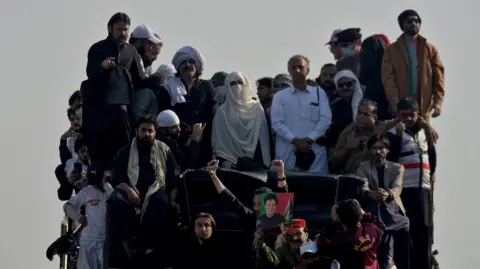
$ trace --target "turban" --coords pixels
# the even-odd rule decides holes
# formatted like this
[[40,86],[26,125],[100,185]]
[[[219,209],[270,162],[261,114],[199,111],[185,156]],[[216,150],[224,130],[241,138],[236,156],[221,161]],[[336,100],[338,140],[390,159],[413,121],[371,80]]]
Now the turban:
[[172,60],[172,63],[176,70],[179,70],[180,65],[185,61],[190,59],[194,61],[198,72],[202,72],[204,69],[204,59],[202,54],[196,49],[190,46],[185,46],[176,52]]
[[418,13],[414,10],[404,10],[398,17],[398,22],[401,29],[403,32],[403,26],[405,22],[405,20],[409,17],[414,16],[418,17],[418,19],[421,25],[421,19]]
[[164,77],[168,79],[172,78],[175,76],[176,70],[174,66],[170,64],[163,64],[159,66],[156,72],[157,73]]
[[158,114],[157,119],[159,122],[159,126],[162,127],[172,127],[180,124],[180,122],[179,118],[174,111],[170,110],[165,110]]

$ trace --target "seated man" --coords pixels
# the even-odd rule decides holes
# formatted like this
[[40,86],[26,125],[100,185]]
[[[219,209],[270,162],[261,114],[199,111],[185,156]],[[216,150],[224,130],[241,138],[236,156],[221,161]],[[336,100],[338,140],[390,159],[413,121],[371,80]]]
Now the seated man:
[[[136,135],[131,144],[121,148],[113,162],[112,186],[116,189],[107,202],[107,225],[108,229],[106,248],[109,253],[104,257],[109,267],[120,268],[130,261],[125,258],[125,254],[136,254],[142,259],[142,268],[150,268],[149,264],[159,262],[159,268],[169,267],[172,262],[170,251],[172,247],[172,242],[176,229],[175,213],[169,195],[176,186],[175,182],[177,167],[173,156],[167,145],[155,139],[158,122],[154,116],[149,115],[141,118],[137,124]],[[134,217],[135,208],[140,216],[140,226],[135,242],[137,247],[133,247],[130,237],[135,225]],[[121,249],[114,249],[119,245]],[[114,256],[116,260],[112,260]]]
[[317,237],[318,251],[317,253],[321,256],[328,257],[339,261],[342,269],[355,269],[360,268],[379,269],[376,252],[384,232],[384,228],[383,223],[369,213],[365,213],[357,201],[353,199],[349,199],[340,202],[332,208],[332,219],[343,227],[343,231],[338,231],[335,236],[326,237],[321,235]]
[[370,138],[368,145],[372,159],[361,163],[357,171],[356,175],[364,180],[364,184],[361,189],[362,194],[366,197],[365,202],[366,210],[379,218],[384,223],[386,231],[382,238],[382,244],[379,249],[379,256],[378,258],[381,268],[390,269],[395,265],[398,269],[409,269],[408,256],[409,247],[408,236],[409,221],[405,214],[405,210],[400,195],[402,191],[404,169],[402,165],[387,161],[387,156],[390,146],[389,138],[385,135],[378,135]]
[[199,152],[201,148],[201,143],[203,136],[203,132],[206,126],[205,124],[194,124],[192,127],[192,133],[190,134],[186,144],[182,145],[179,144],[179,140],[181,132],[180,121],[176,113],[171,110],[164,110],[158,114],[157,119],[159,123],[159,128],[157,134],[157,139],[168,145],[177,163],[180,167],[181,172],[185,171],[188,169],[194,169],[196,165]]
[[[356,171],[360,163],[367,159],[370,155],[366,145],[368,138],[377,134],[385,134],[401,120],[377,121],[377,104],[369,100],[365,99],[360,102],[357,114],[354,122],[349,125],[341,132],[336,145],[332,152],[330,159],[331,168],[335,173],[346,174],[354,174]],[[433,139],[437,137],[435,130],[422,118],[418,116],[417,120],[420,126],[424,127],[429,137]]]

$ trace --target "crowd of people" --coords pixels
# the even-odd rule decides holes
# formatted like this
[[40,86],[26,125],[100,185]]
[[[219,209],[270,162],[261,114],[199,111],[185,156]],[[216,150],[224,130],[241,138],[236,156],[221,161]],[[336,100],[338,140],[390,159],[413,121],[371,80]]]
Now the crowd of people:
[[[419,34],[422,19],[415,10],[405,10],[397,17],[402,33],[393,44],[383,33],[362,38],[361,28],[336,29],[327,44],[336,62],[323,65],[318,76],[311,79],[310,59],[303,55],[293,55],[286,63],[288,72],[256,79],[257,99],[253,95],[250,81],[243,72],[217,72],[208,80],[202,76],[205,66],[203,55],[197,48],[186,46],[179,49],[169,64],[162,64],[156,71],[151,68],[161,51],[164,42],[152,28],[143,24],[130,31],[131,21],[126,13],[115,13],[108,22],[108,37],[90,46],[86,70],[87,78],[70,98],[67,114],[71,126],[60,138],[60,164],[54,171],[59,182],[58,197],[65,202],[65,214],[82,226],[77,269],[117,268],[227,268],[233,261],[223,259],[221,254],[229,245],[215,240],[216,221],[209,212],[199,212],[189,228],[193,237],[183,241],[178,238],[177,214],[183,209],[176,202],[182,174],[187,170],[206,168],[221,200],[235,208],[239,218],[245,219],[246,247],[252,251],[244,260],[245,268],[329,268],[333,263],[342,268],[429,269],[438,265],[432,255],[433,235],[433,194],[435,178],[437,133],[430,123],[430,118],[440,116],[444,95],[444,69],[437,49]],[[332,209],[332,222],[314,238],[308,235],[308,221],[296,218],[282,225],[282,236],[275,242],[267,242],[263,229],[256,224],[260,209],[260,195],[271,192],[289,192],[285,170],[320,174],[354,174],[364,181],[358,197],[338,202]],[[278,189],[261,188],[254,192],[252,209],[242,204],[217,176],[217,169],[245,169],[273,170]],[[126,253],[124,258],[111,259],[115,248]]]

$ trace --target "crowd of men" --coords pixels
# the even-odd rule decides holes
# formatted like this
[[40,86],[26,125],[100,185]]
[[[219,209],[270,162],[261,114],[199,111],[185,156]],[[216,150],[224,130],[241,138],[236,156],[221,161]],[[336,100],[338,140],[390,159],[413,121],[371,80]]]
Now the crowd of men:
[[[343,268],[370,268],[429,269],[436,265],[432,256],[433,232],[433,190],[435,179],[437,134],[430,124],[430,118],[440,116],[444,95],[444,69],[437,49],[420,34],[421,18],[413,9],[399,14],[398,23],[403,33],[392,44],[385,35],[377,34],[363,39],[360,28],[336,29],[327,44],[336,62],[325,64],[316,78],[311,79],[310,60],[304,55],[294,55],[286,62],[288,73],[256,79],[257,98],[253,97],[250,81],[243,72],[216,72],[211,79],[203,79],[204,57],[196,47],[184,46],[176,52],[170,64],[162,64],[155,72],[151,66],[161,52],[163,41],[147,24],[140,25],[130,33],[131,20],[126,13],[115,13],[108,22],[108,37],[92,45],[88,51],[87,78],[70,98],[67,113],[71,126],[60,138],[60,164],[54,172],[60,183],[57,196],[65,203],[65,214],[83,225],[77,269],[118,268],[227,268],[233,261],[223,260],[220,254],[228,245],[214,240],[216,221],[208,212],[199,212],[192,227],[194,240],[178,243],[176,217],[181,208],[175,203],[181,174],[187,170],[207,167],[220,199],[236,208],[249,237],[245,247],[253,250],[245,260],[245,268],[329,268],[333,261]],[[225,169],[242,169],[246,167],[273,170],[278,182],[278,192],[289,192],[285,170],[323,174],[354,174],[364,180],[359,199],[342,200],[332,208],[332,222],[317,237],[309,239],[308,224],[304,219],[296,219],[282,227],[282,238],[277,242],[266,242],[256,220],[260,212],[260,195],[274,190],[264,188],[254,191],[253,209],[244,206],[222,183],[216,172],[218,167]],[[111,259],[115,247],[128,254],[123,258]],[[115,225],[116,235],[109,232]]]

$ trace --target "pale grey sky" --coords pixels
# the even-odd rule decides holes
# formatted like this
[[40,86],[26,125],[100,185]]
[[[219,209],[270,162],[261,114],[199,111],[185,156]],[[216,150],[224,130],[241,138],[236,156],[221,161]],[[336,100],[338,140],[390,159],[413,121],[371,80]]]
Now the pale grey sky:
[[59,162],[58,151],[59,136],[69,127],[66,115],[67,100],[72,91],[78,88],[85,76],[86,54],[90,45],[105,37],[107,20],[116,12],[121,11],[130,15],[133,27],[146,22],[164,39],[164,49],[154,67],[170,61],[175,51],[186,44],[197,47],[206,57],[205,78],[217,71],[242,71],[253,81],[262,76],[270,76],[286,71],[287,58],[294,54],[304,54],[312,60],[311,77],[316,77],[322,64],[333,60],[324,44],[335,28],[361,27],[364,37],[376,33],[385,33],[393,42],[400,34],[396,16],[407,7],[417,10],[423,21],[421,33],[437,47],[446,67],[446,100],[441,118],[432,121],[440,134],[439,149],[439,165],[436,190],[436,246],[440,251],[441,268],[478,268],[480,264],[477,256],[480,222],[475,205],[479,184],[473,175],[478,164],[477,157],[479,129],[474,114],[478,109],[477,77],[478,47],[480,39],[476,37],[480,2],[471,0],[445,1],[424,0],[420,1],[350,0],[339,1],[287,0],[251,0],[155,1],[151,0],[135,1],[92,0],[74,1],[46,0],[3,0],[0,12],[0,27],[3,38],[2,45],[0,116],[3,132],[0,142],[2,150],[0,167],[3,172],[2,187],[0,191],[2,223],[0,231],[0,260],[3,268],[19,269],[30,268],[45,269],[58,267],[58,259],[50,263],[45,257],[45,247],[58,236],[62,210],[56,192],[58,184],[52,171]]

